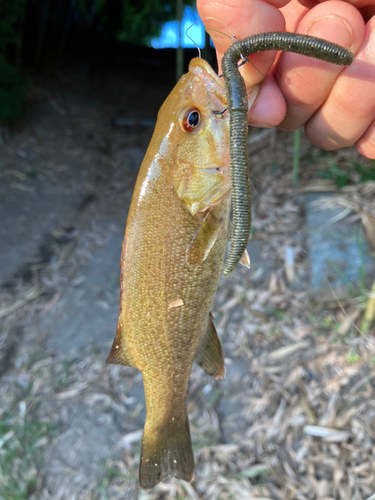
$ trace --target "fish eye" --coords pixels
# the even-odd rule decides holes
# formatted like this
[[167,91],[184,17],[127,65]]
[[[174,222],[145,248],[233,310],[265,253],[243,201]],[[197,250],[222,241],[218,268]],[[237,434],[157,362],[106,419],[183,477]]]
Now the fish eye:
[[200,111],[196,108],[190,108],[185,114],[182,120],[182,128],[187,132],[191,132],[200,124],[201,118]]

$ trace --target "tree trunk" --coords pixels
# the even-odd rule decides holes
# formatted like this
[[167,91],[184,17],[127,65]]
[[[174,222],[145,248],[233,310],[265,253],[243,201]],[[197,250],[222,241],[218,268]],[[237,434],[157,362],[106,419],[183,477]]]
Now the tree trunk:
[[51,0],[45,0],[43,7],[39,29],[37,45],[35,54],[34,67],[37,68],[39,67],[44,40],[46,32],[51,5]]
[[178,37],[179,45],[176,52],[176,81],[178,81],[183,74],[184,62],[184,54],[183,49],[181,45],[182,39],[182,35],[181,31],[183,14],[183,0],[176,0],[176,10],[178,25]]

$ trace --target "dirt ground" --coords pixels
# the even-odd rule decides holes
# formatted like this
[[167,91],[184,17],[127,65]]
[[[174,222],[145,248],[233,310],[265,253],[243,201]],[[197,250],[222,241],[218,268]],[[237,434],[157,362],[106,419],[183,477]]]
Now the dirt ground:
[[[26,115],[16,129],[4,135],[0,155],[0,500],[62,500],[185,499],[352,500],[375,499],[375,328],[363,331],[364,310],[374,275],[369,273],[349,286],[344,294],[321,295],[312,285],[308,222],[306,216],[306,191],[336,190],[332,182],[319,180],[319,171],[335,166],[371,165],[351,149],[326,155],[303,139],[299,190],[292,189],[292,134],[253,130],[249,144],[252,157],[253,237],[249,245],[252,269],[239,268],[229,277],[221,280],[212,310],[226,360],[226,380],[216,382],[194,365],[187,399],[196,464],[196,478],[191,485],[170,478],[148,493],[139,490],[137,475],[145,409],[141,374],[132,368],[104,365],[115,332],[118,309],[120,252],[128,209],[138,169],[150,139],[157,110],[174,83],[159,77],[150,85],[142,72],[129,79],[126,74],[89,75],[86,71],[74,71],[35,78]],[[374,181],[344,191],[350,214],[347,224],[359,224],[357,213],[374,215]],[[286,259],[286,248],[292,249],[293,261]]]

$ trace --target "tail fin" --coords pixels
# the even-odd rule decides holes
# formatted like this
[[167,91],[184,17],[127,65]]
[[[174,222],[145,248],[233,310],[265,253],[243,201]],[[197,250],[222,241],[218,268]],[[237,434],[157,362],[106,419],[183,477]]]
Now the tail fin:
[[170,422],[162,429],[157,429],[147,425],[147,419],[143,435],[140,468],[140,484],[141,488],[147,490],[154,487],[161,481],[169,476],[173,476],[179,479],[183,479],[188,482],[194,480],[194,458],[191,443],[188,416],[185,408],[183,415],[179,418]]

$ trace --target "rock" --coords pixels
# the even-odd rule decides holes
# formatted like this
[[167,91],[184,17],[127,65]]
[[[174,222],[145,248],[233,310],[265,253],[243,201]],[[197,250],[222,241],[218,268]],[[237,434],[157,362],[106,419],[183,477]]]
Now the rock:
[[317,200],[333,196],[329,193],[315,193],[306,195],[306,216],[308,236],[307,241],[310,269],[310,283],[313,293],[321,298],[325,296],[330,297],[348,295],[361,289],[363,277],[372,276],[375,271],[375,262],[370,256],[370,249],[365,237],[361,222],[349,223],[348,217],[340,218],[343,208],[317,210]]

